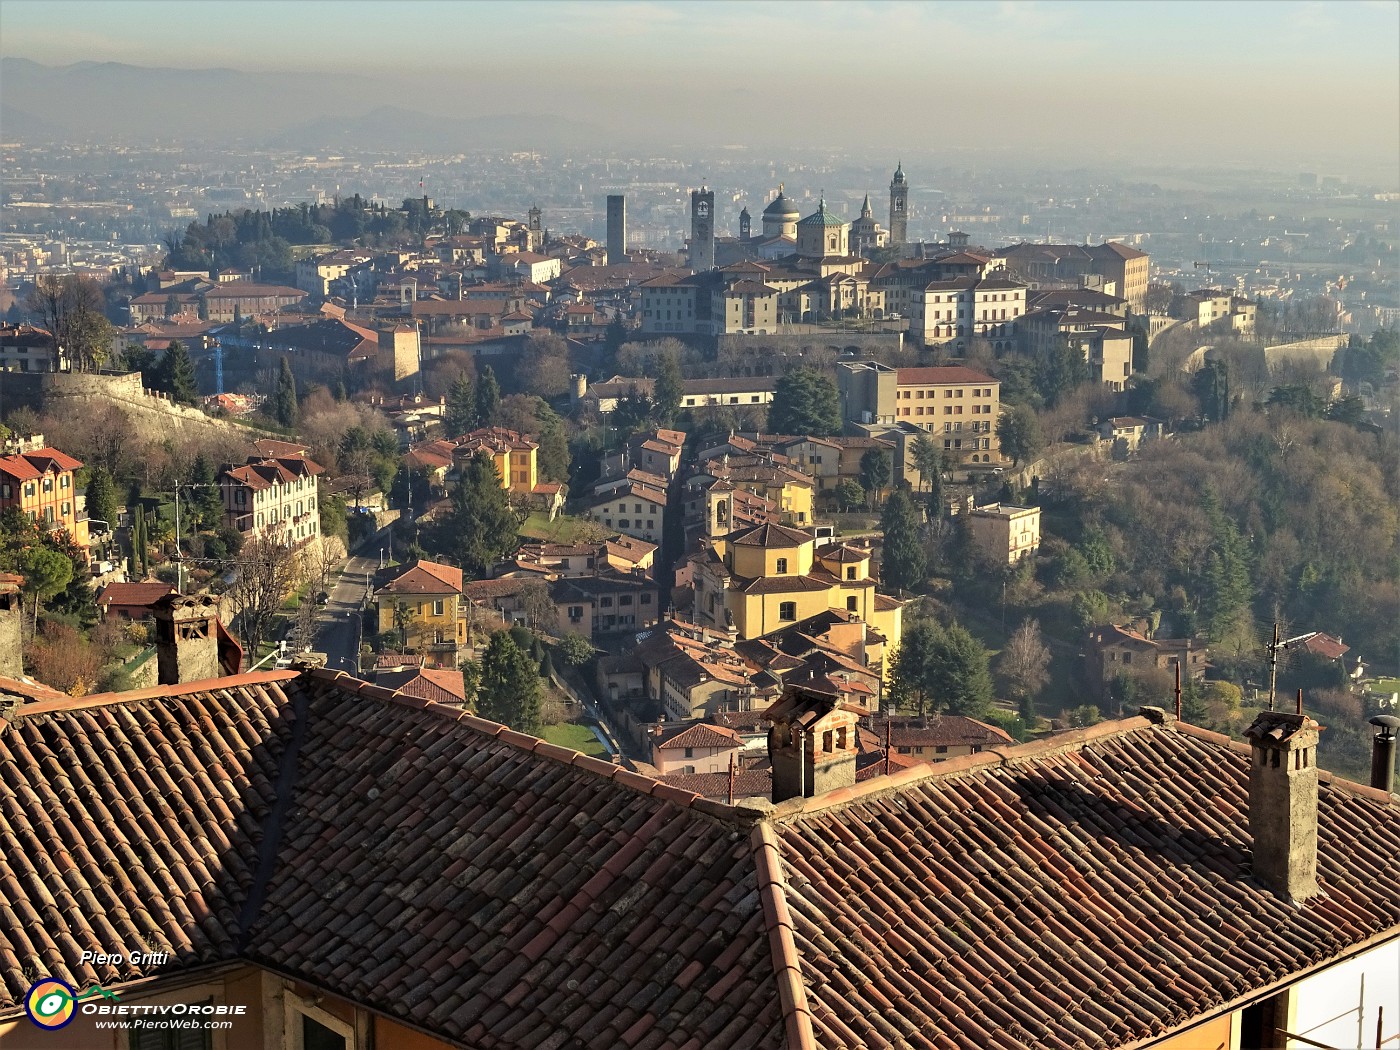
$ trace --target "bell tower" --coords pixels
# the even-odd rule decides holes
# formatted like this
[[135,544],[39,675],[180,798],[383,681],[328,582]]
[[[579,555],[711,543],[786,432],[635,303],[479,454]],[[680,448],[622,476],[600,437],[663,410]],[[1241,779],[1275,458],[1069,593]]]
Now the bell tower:
[[907,236],[907,213],[908,185],[900,162],[890,184],[890,224],[889,243],[893,246],[906,244]]
[[714,224],[714,192],[703,186],[691,192],[691,235],[689,249],[689,266],[698,273],[713,270],[715,263]]

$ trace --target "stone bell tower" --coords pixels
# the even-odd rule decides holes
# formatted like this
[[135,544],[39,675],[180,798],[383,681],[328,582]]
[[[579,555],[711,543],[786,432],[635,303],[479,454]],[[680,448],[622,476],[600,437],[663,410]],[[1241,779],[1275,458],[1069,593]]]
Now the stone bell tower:
[[715,267],[714,211],[715,193],[702,185],[702,189],[691,191],[691,233],[689,249],[689,267],[698,273],[711,270]]
[[906,244],[907,236],[907,217],[908,185],[900,162],[890,184],[890,207],[889,244],[893,246]]

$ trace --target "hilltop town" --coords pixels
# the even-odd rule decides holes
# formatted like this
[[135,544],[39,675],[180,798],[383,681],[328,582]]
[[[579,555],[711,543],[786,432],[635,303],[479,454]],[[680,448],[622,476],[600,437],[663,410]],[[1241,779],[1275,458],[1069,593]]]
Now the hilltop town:
[[[923,893],[993,870],[1030,903],[1062,894],[1044,878],[1114,844],[1060,807],[1086,806],[1153,855],[1131,877],[1142,928],[1159,923],[1151,889],[1207,901],[1220,890],[1214,820],[1256,829],[1247,936],[1296,977],[1312,958],[1283,932],[1301,902],[1329,893],[1328,943],[1350,953],[1395,924],[1364,875],[1316,846],[1381,828],[1362,859],[1378,869],[1394,847],[1393,798],[1371,771],[1382,744],[1366,720],[1398,713],[1395,451],[1400,334],[1207,279],[1181,284],[1137,244],[1001,241],[951,226],[935,240],[910,237],[919,174],[899,161],[854,217],[781,181],[759,211],[721,219],[716,188],[688,189],[688,237],[664,248],[629,241],[629,195],[608,193],[603,240],[551,224],[539,205],[510,216],[367,194],[196,217],[153,263],[16,274],[0,339],[0,728],[54,725],[62,754],[103,751],[98,713],[143,697],[127,747],[185,779],[248,762],[273,834],[262,871],[209,893],[200,947],[217,998],[263,966],[375,1010],[383,1045],[602,1046],[1137,1045],[1201,1023],[1216,1037],[1286,1022],[1191,986],[1172,1010],[1132,1010],[1161,976],[1121,945],[1110,910],[1071,902],[1056,923],[1093,925],[1105,975],[1120,967],[1113,1042],[1086,1041],[1088,988],[1009,1014],[1018,932],[960,927]],[[569,1006],[542,1006],[546,986],[464,978],[463,991],[408,993],[366,959],[349,962],[346,900],[388,892],[419,978],[459,968],[462,936],[530,965],[567,966]],[[878,1015],[932,955],[888,932],[899,900],[913,900],[933,939],[976,939],[1002,987],[950,985],[894,1018]],[[571,826],[569,847],[508,863],[483,840],[527,841]],[[467,931],[477,903],[499,891],[512,900],[506,927]],[[140,980],[149,970],[116,962],[76,970],[92,983]],[[920,1040],[945,1020],[952,987],[963,1001],[957,1038]],[[668,949],[656,947],[658,916],[693,911]],[[318,999],[301,1013],[336,1034],[350,1023]],[[37,739],[13,750],[26,778],[47,767]],[[174,922],[145,933],[150,952],[179,948]],[[624,968],[598,962],[617,936],[638,949]],[[1149,796],[1189,826],[1150,829]],[[933,811],[981,813],[937,838]],[[1192,925],[1228,944],[1209,903]],[[1258,960],[1236,967],[1255,986],[1273,973]],[[1300,791],[1311,831],[1283,817]],[[782,994],[765,988],[771,937]],[[1085,781],[1044,802],[1037,784]],[[1070,949],[1026,964],[1064,968]]]

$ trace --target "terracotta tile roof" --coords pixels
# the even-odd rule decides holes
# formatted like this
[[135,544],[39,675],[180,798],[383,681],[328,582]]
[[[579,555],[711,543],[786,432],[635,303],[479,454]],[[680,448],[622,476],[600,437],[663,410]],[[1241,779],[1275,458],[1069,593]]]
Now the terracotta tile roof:
[[461,568],[420,559],[411,565],[394,570],[397,574],[380,587],[380,591],[393,594],[410,593],[435,594],[449,592],[461,593],[463,589],[463,577]]
[[991,376],[963,366],[929,366],[925,367],[897,368],[897,386],[951,384],[995,384],[999,382]]
[[1299,643],[1300,647],[1323,658],[1337,660],[1350,651],[1350,647],[1342,643],[1339,639],[1322,632],[1316,632],[1306,636],[1304,640]]
[[168,594],[173,593],[176,589],[168,584],[156,582],[114,582],[106,585],[95,601],[99,608],[109,605],[136,607],[146,607]]
[[768,548],[794,548],[806,543],[814,542],[810,533],[776,524],[763,524],[731,534],[726,538],[727,542],[737,545],[754,546]]
[[0,724],[0,1013],[13,1017],[36,969],[85,988],[158,975],[147,967],[81,964],[84,945],[171,951],[165,974],[234,958],[273,968],[456,1044],[475,1046],[810,1048],[1110,1047],[1147,1041],[1400,930],[1400,801],[1320,773],[1319,879],[1325,894],[1295,906],[1249,877],[1248,753],[1213,733],[1137,718],[871,778],[812,799],[734,808],[445,707],[322,671],[253,674],[172,689],[29,703]]
[[652,746],[656,749],[711,748],[721,749],[742,746],[743,742],[741,736],[733,730],[715,725],[701,723],[681,728],[668,737],[663,737]]
[[870,730],[883,742],[888,724],[890,742],[895,746],[1001,746],[1013,743],[1013,738],[999,727],[966,716],[942,715],[921,721],[915,718],[902,718],[886,719],[877,715],[869,720]]
[[467,695],[462,671],[448,668],[422,668],[407,670],[383,672],[377,675],[375,681],[376,685],[435,702],[449,704],[464,704]]

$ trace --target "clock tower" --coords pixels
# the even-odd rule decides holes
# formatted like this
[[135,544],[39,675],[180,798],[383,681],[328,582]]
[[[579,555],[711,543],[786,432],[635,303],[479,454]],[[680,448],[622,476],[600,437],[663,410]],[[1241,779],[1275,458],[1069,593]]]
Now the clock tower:
[[691,234],[689,246],[689,265],[695,272],[704,272],[713,269],[715,265],[714,219],[714,193],[702,185],[702,189],[691,191]]
[[889,244],[894,245],[903,245],[907,239],[907,210],[908,186],[900,162],[890,184],[890,205]]

